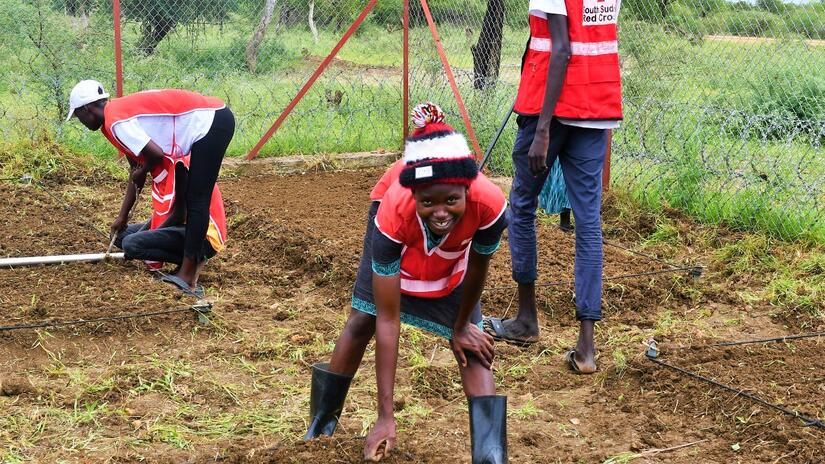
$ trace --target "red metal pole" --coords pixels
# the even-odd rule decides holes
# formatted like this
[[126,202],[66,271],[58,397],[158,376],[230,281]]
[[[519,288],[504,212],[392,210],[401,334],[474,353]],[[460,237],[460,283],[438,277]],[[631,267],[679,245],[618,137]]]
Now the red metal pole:
[[467,131],[467,134],[470,138],[477,158],[481,158],[483,154],[474,132],[472,128],[470,119],[456,83],[453,73],[449,64],[441,42],[432,16],[426,0],[420,0],[422,7],[444,68],[449,82],[453,92]]
[[329,54],[321,63],[312,75],[266,133],[250,152],[245,159],[250,160],[256,157],[263,146],[272,136],[278,129],[282,123],[304,96],[355,31],[363,22],[367,15],[371,12],[375,5],[377,0],[370,0],[363,10]]
[[123,82],[121,36],[121,21],[120,0],[113,0],[114,41],[115,61],[116,85],[116,97],[123,97]]
[[403,26],[403,60],[402,71],[403,75],[402,79],[403,121],[403,138],[406,139],[409,134],[409,46],[409,0],[404,0],[403,7],[403,16],[402,20]]
[[603,169],[603,176],[602,180],[603,184],[603,192],[607,192],[609,190],[610,180],[611,155],[612,149],[612,129],[608,129],[608,139],[607,143],[605,159]]

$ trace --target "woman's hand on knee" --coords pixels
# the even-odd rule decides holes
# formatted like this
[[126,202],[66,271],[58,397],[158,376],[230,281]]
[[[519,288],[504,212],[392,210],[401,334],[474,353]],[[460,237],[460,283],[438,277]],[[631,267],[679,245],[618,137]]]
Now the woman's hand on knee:
[[463,328],[455,329],[450,344],[455,356],[463,368],[468,365],[467,352],[475,356],[485,368],[490,369],[494,358],[494,351],[493,338],[473,324],[466,324]]

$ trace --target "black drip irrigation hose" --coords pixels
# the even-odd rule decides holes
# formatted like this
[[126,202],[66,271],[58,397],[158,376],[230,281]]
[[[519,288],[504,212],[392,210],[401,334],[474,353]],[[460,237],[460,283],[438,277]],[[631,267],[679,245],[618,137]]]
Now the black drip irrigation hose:
[[[688,266],[686,267],[676,267],[668,269],[648,271],[639,273],[611,276],[603,278],[603,281],[611,281],[649,276],[654,275],[681,272],[687,272],[691,275],[701,274],[702,267],[696,266]],[[546,287],[570,285],[574,285],[574,280],[562,280],[536,284],[535,287]],[[509,286],[502,286],[485,288],[484,291],[494,291],[498,290],[517,289],[518,285],[513,285]]]
[[757,403],[778,411],[784,414],[798,419],[802,421],[805,427],[814,427],[825,430],[825,423],[819,419],[813,419],[806,415],[766,401],[756,396],[739,389],[737,389],[714,380],[657,359],[657,352],[652,353],[650,349],[646,355],[647,359],[655,364],[669,368],[694,379],[708,383],[724,390],[749,399]]
[[825,332],[812,332],[803,334],[789,335],[778,337],[746,340],[726,342],[722,342],[703,345],[693,346],[692,345],[672,348],[670,352],[676,352],[688,350],[695,351],[711,348],[737,346],[753,344],[783,343],[787,341],[793,340],[814,338],[825,337]]
[[721,347],[743,345],[747,344],[774,343],[781,343],[790,340],[803,339],[810,338],[825,337],[825,332],[816,332],[812,333],[800,334],[773,338],[759,339],[729,342],[725,342],[696,347],[694,349],[708,348],[713,347]]
[[[665,265],[671,268],[676,268],[680,266],[672,263],[665,260],[652,255],[647,254],[637,251],[625,246],[607,240],[603,240],[603,245],[613,247],[619,249],[640,257],[646,258],[647,260],[657,262]],[[703,269],[699,266],[695,267],[700,270]]]
[[190,307],[163,310],[114,316],[66,321],[45,322],[30,324],[23,324],[4,326],[0,326],[0,332],[29,329],[52,328],[58,328],[76,325],[103,322],[117,321],[138,318],[172,314],[187,311],[194,311],[198,316],[199,320],[211,311],[211,304],[207,303],[200,303]]

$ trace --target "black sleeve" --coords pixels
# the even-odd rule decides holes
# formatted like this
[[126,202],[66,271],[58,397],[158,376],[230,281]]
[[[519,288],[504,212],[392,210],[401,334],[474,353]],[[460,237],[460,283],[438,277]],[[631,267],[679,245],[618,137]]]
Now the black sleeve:
[[373,272],[383,276],[389,276],[397,274],[400,270],[401,253],[403,246],[387,237],[376,227],[374,230],[372,240],[372,264]]

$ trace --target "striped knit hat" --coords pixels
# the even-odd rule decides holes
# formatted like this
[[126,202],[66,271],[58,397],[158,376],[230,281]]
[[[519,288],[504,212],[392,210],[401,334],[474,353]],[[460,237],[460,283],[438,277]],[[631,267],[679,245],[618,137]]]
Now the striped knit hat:
[[400,175],[400,185],[409,188],[423,188],[438,183],[469,185],[478,174],[478,170],[475,158],[464,137],[444,121],[444,114],[440,107],[430,102],[416,105],[411,114],[415,128],[412,134],[405,142],[404,160],[406,164]]

